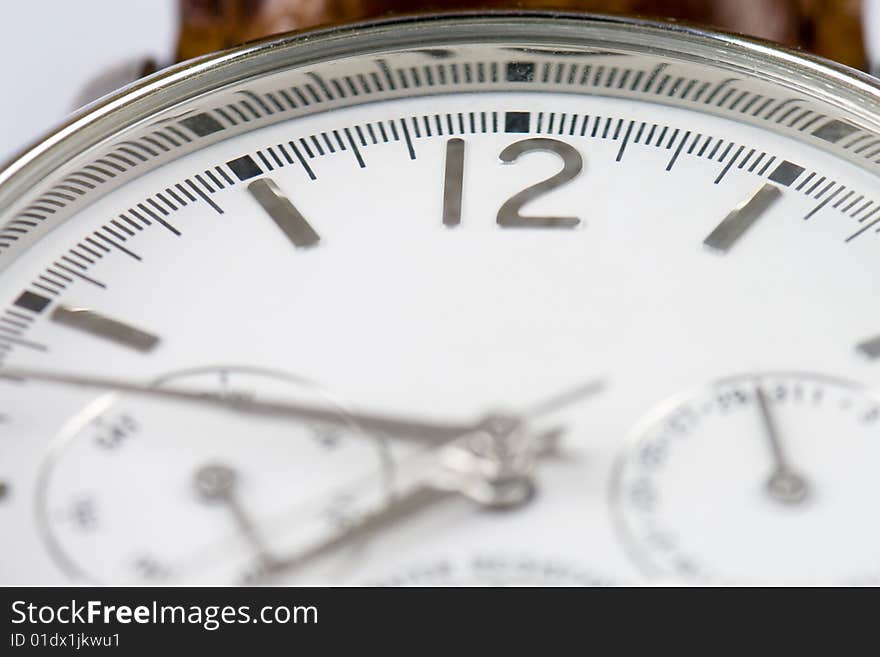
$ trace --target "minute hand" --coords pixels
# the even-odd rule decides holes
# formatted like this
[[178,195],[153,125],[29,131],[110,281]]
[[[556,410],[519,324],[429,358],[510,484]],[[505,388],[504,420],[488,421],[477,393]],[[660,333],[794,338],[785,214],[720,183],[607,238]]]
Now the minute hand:
[[282,418],[304,422],[311,422],[347,426],[352,422],[365,432],[428,445],[435,445],[478,430],[483,426],[483,421],[458,424],[433,422],[366,412],[341,412],[299,403],[248,400],[240,398],[226,398],[209,391],[199,391],[157,387],[118,379],[28,369],[0,368],[0,377],[44,382],[106,391],[123,392],[150,398],[177,401],[251,415]]

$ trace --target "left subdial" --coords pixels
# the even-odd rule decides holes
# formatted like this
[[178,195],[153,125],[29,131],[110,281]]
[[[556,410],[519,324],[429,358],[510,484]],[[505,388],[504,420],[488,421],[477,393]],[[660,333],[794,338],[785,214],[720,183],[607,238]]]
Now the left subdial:
[[[236,366],[192,369],[164,377],[155,384],[230,398],[302,402],[327,408],[340,420],[326,425],[243,414],[182,402],[111,393],[100,398],[62,429],[43,465],[37,491],[37,512],[48,547],[61,566],[74,578],[103,583],[218,582],[240,583],[272,567],[275,556],[308,541],[358,512],[359,505],[372,503],[390,494],[392,467],[384,440],[361,433],[337,404],[313,386],[294,376],[262,369]],[[357,497],[345,492],[351,482],[366,482]]]

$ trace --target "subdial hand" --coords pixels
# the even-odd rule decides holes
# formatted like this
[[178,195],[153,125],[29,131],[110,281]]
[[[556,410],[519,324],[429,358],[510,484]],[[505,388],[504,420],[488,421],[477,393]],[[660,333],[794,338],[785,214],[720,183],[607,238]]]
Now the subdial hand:
[[783,443],[770,410],[767,396],[760,385],[756,385],[755,394],[766,436],[769,443],[774,464],[774,469],[766,484],[767,491],[773,499],[784,504],[792,505],[802,503],[809,493],[809,487],[805,478],[791,467],[784,449]]
[[232,467],[220,464],[206,464],[197,469],[194,476],[194,484],[197,492],[203,501],[210,504],[221,504],[230,511],[243,537],[254,551],[261,570],[270,570],[276,567],[278,560],[273,556],[264,539],[258,530],[249,513],[245,510],[237,493],[238,479],[238,473]]

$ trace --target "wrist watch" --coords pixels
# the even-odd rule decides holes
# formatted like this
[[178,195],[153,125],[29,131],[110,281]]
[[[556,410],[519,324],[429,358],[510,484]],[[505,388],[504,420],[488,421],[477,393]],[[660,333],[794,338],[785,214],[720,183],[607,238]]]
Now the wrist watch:
[[880,277],[880,82],[867,74],[859,2],[822,0],[490,2],[183,0],[178,62],[89,104],[0,171],[0,584],[565,585],[880,584],[880,532],[874,504],[880,495],[880,314],[874,282]]

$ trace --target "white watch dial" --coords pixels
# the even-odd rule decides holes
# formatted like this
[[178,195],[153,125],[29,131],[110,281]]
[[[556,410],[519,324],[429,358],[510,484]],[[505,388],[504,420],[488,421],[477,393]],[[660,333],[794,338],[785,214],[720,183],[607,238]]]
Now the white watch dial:
[[[494,37],[480,46],[475,18],[407,23],[318,38],[346,43],[347,53],[310,59],[295,39],[275,53],[259,45],[213,71],[197,69],[183,83],[128,109],[137,119],[95,146],[73,136],[67,164],[51,166],[62,143],[11,170],[0,189],[6,224],[0,231],[0,361],[8,376],[0,379],[0,520],[11,538],[0,550],[0,582],[169,582],[583,584],[685,581],[849,583],[872,580],[880,568],[880,530],[871,522],[880,436],[876,419],[880,320],[872,285],[878,260],[880,124],[876,88],[857,78],[718,36],[728,51],[713,61],[708,37],[637,24],[583,21],[581,35],[571,35],[571,19],[497,17],[484,23]],[[767,59],[760,77],[738,67],[746,53]],[[388,43],[388,29],[422,45]],[[639,39],[655,39],[658,52],[645,54]],[[103,117],[75,134],[95,134]]]

